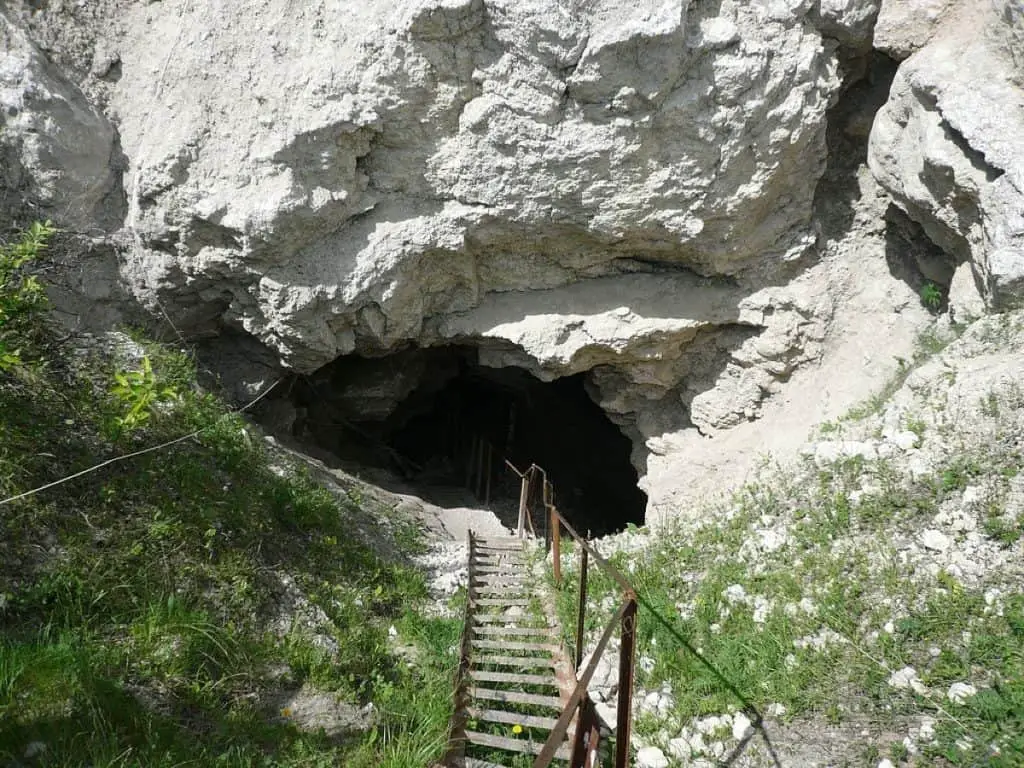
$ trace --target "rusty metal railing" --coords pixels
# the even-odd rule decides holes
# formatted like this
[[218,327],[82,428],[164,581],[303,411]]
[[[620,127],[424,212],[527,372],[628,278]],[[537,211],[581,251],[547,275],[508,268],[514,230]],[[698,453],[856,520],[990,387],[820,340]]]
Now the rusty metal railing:
[[[578,545],[580,554],[579,585],[574,659],[577,675],[577,683],[553,729],[533,764],[533,768],[547,768],[565,739],[574,717],[577,721],[570,768],[591,768],[598,764],[598,750],[600,743],[600,730],[595,706],[589,695],[589,686],[599,663],[615,633],[616,628],[620,628],[619,677],[613,768],[627,768],[629,757],[635,670],[636,632],[638,601],[637,594],[626,578],[594,549],[556,509],[553,489],[544,470],[535,464],[522,473],[508,461],[506,463],[521,479],[518,531],[520,537],[526,536],[527,526],[533,531],[534,526],[529,502],[534,488],[539,484],[544,512],[546,535],[553,557],[553,576],[557,586],[562,584],[561,559],[561,533],[563,528]],[[584,670],[580,673],[585,637],[588,573],[590,559],[619,587],[623,600],[606,626]]]

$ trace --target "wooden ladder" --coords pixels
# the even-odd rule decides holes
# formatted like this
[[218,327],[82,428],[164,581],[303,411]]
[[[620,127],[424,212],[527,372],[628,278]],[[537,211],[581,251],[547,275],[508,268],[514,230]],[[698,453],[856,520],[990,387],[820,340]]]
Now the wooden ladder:
[[[557,627],[537,613],[539,595],[525,559],[521,539],[510,537],[478,539],[470,532],[467,610],[462,645],[462,662],[457,685],[455,714],[452,721],[450,749],[442,765],[446,768],[502,768],[534,764],[528,755],[538,755],[566,704],[575,681],[574,670],[562,648]],[[558,750],[552,765],[561,765],[570,760],[572,729]]]

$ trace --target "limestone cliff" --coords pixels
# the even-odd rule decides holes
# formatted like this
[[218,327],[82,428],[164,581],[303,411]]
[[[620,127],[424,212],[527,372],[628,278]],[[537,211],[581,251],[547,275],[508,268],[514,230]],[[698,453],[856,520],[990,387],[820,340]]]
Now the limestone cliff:
[[[906,351],[926,315],[914,298],[924,278],[955,287],[950,300],[959,308],[1014,307],[1024,294],[1022,45],[1024,15],[1017,0],[993,0],[982,13],[965,13],[958,3],[828,0],[441,0],[296,3],[103,0],[95,3],[13,3],[1,12],[4,204],[72,223],[112,247],[123,288],[183,334],[242,333],[284,368],[309,373],[345,354],[381,355],[400,348],[455,343],[479,347],[482,364],[524,367],[543,379],[586,372],[592,395],[630,437],[654,505],[667,505],[737,450],[708,447],[743,443],[741,466],[784,431],[843,408]],[[938,246],[942,268],[902,270],[903,251]],[[888,59],[872,50],[876,19],[883,51],[903,60],[878,119],[871,104],[886,100]],[[891,200],[925,232],[899,240],[914,225],[883,216]],[[869,129],[872,177],[864,164]],[[760,418],[765,432],[743,431]]]
[[951,268],[964,264],[992,305],[1004,308],[1019,305],[1024,287],[1024,141],[1024,6],[1012,1],[980,9],[965,6],[934,34],[930,42],[904,62],[895,79],[889,101],[877,116],[872,134],[869,159],[875,175],[903,209],[924,227],[928,235],[948,255]]

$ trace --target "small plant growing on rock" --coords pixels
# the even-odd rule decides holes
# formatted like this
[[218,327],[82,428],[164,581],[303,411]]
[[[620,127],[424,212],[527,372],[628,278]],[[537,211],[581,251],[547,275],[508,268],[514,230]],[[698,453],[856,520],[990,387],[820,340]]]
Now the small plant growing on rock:
[[933,312],[937,311],[941,305],[943,300],[943,294],[940,288],[935,283],[928,281],[920,288],[920,297],[924,307]]
[[915,447],[919,447],[924,438],[924,435],[927,428],[927,424],[922,418],[911,418],[907,420],[905,425],[907,430],[914,433],[917,437],[917,442]]

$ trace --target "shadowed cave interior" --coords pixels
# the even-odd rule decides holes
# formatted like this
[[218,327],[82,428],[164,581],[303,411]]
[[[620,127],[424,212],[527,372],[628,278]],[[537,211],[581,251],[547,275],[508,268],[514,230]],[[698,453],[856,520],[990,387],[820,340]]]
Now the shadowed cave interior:
[[630,460],[631,442],[587,394],[583,374],[543,382],[519,367],[490,368],[479,364],[476,347],[457,346],[408,350],[380,358],[344,356],[298,382],[291,397],[300,415],[302,434],[343,461],[388,468],[401,474],[427,499],[437,498],[439,489],[464,488],[500,512],[506,525],[513,525],[507,513],[518,505],[520,481],[505,464],[506,458],[522,470],[534,462],[546,470],[554,486],[558,509],[584,535],[604,535],[644,521],[646,495],[637,487],[638,475]]

